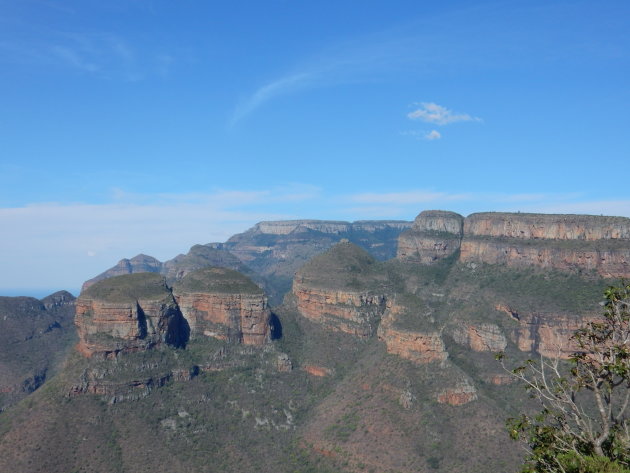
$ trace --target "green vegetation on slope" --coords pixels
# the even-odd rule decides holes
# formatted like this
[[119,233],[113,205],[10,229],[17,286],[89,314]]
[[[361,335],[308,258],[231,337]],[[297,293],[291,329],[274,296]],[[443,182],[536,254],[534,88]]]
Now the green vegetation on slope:
[[109,278],[102,280],[92,285],[81,294],[82,297],[92,298],[114,303],[133,302],[140,299],[147,300],[160,300],[170,295],[170,291],[167,286],[164,277],[155,273],[136,273]]
[[198,270],[188,274],[181,280],[174,284],[174,290],[177,292],[196,292],[240,294],[262,294],[263,290],[255,284],[252,280],[240,273],[231,269],[216,267],[211,267]]

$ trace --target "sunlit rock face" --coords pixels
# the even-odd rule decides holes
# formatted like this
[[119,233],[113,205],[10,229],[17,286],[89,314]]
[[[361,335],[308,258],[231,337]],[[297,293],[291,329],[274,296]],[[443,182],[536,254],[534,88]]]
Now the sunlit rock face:
[[79,337],[78,349],[84,355],[90,357],[96,354],[108,357],[124,352],[146,350],[164,343],[180,346],[186,343],[188,335],[185,321],[163,277],[152,273],[140,273],[110,278],[96,283],[81,293],[76,302],[75,322]]
[[267,303],[267,299],[262,290],[244,275],[230,269],[213,267],[193,272],[187,275],[179,282],[174,285],[173,292],[184,317],[189,324],[191,338],[212,337],[236,343],[261,346],[270,340],[270,321],[271,313]]
[[510,267],[534,266],[549,269],[580,272],[586,271],[596,273],[603,277],[630,277],[630,219],[621,217],[613,217],[574,215],[557,215],[506,213],[479,213],[471,215],[465,219],[460,261],[504,265]]
[[293,281],[292,291],[299,313],[306,318],[321,325],[328,330],[345,332],[361,338],[368,338],[374,334],[386,305],[386,296],[380,288],[382,276],[375,270],[376,260],[364,250],[349,242],[341,242],[325,253],[314,258],[302,267],[297,273]]
[[463,231],[464,218],[460,215],[453,212],[434,210],[422,211],[416,218],[412,228],[400,234],[398,241],[397,258],[404,261],[410,261],[425,264],[432,264],[453,255],[460,247]]

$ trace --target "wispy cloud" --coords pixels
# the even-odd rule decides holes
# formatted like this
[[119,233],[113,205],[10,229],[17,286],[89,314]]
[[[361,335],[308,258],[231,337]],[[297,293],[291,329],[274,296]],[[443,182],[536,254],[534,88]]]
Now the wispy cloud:
[[419,108],[407,114],[407,118],[414,120],[420,120],[427,123],[431,123],[442,126],[457,122],[478,121],[476,122],[482,121],[480,118],[472,116],[466,113],[454,112],[443,106],[430,102],[421,102]]
[[134,43],[127,38],[107,32],[85,32],[49,30],[41,33],[38,37],[0,40],[0,61],[18,64],[32,64],[45,68],[63,68],[101,78],[134,82],[142,80],[151,75],[167,76],[172,70],[177,58],[172,52],[160,51]]
[[431,141],[438,140],[442,138],[442,134],[436,130],[427,131],[411,130],[400,132],[401,135],[406,136],[411,136],[419,140]]
[[269,83],[261,87],[253,94],[241,102],[234,111],[228,125],[232,126],[266,102],[277,96],[299,90],[307,87],[315,79],[316,74],[312,72],[302,72],[279,79]]

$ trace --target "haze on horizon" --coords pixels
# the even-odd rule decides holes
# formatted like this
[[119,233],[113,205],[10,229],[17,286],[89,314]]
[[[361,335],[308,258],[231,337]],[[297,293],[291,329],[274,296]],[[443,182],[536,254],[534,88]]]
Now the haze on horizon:
[[629,157],[630,4],[626,1],[458,1],[442,4],[409,1],[377,2],[236,2],[94,1],[0,0],[0,85],[3,91],[0,112],[0,238],[1,256],[0,295],[75,288],[120,260],[143,252],[166,261],[194,244],[221,241],[261,220],[307,218],[341,220],[380,219],[413,219],[422,209],[439,208],[466,214],[484,211],[520,211],[630,216],[630,193],[624,179]]

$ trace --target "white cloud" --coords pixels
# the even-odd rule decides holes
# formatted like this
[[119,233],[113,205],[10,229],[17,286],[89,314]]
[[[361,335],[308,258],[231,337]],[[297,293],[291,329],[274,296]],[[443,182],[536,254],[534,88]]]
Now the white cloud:
[[436,124],[441,126],[453,123],[465,121],[481,121],[479,117],[474,117],[468,114],[455,112],[435,103],[429,102],[424,102],[420,103],[421,107],[407,114],[407,118],[414,120],[420,120],[424,122]]
[[165,261],[187,250],[192,244],[225,240],[234,234],[244,231],[259,221],[296,218],[295,211],[319,195],[321,189],[308,185],[293,184],[280,188],[253,191],[221,190],[206,194],[171,194],[147,195],[128,193],[119,189],[114,189],[112,201],[106,204],[62,203],[35,203],[24,207],[0,208],[0,220],[4,228],[0,235],[0,247],[2,251],[3,272],[0,276],[0,288],[26,288],[65,289],[76,291],[84,281],[110,267],[122,258],[144,253]]
[[424,139],[430,141],[441,139],[442,135],[437,131],[435,130],[431,130],[431,131],[427,133],[424,135]]

